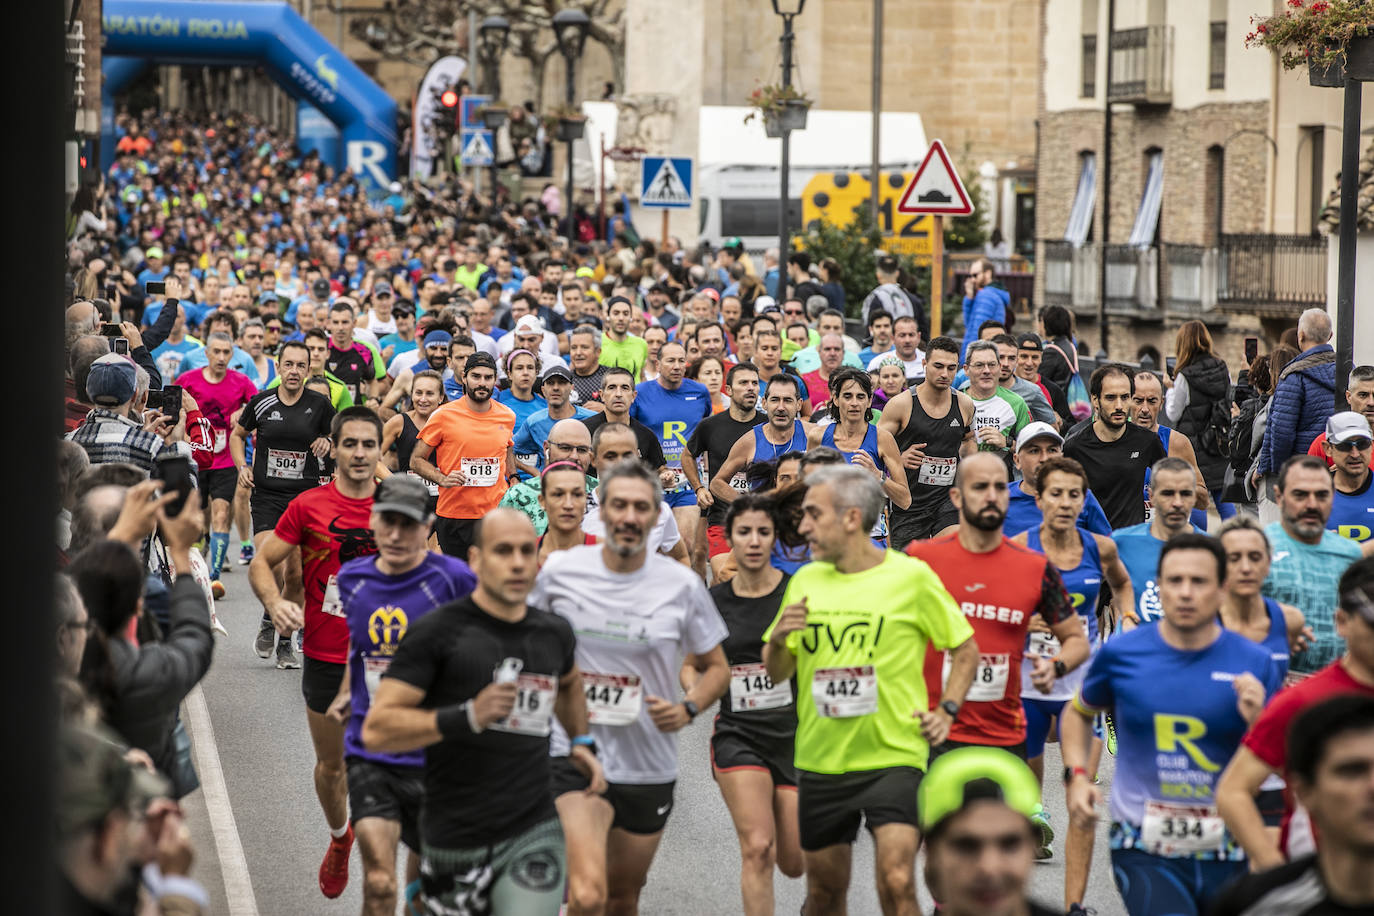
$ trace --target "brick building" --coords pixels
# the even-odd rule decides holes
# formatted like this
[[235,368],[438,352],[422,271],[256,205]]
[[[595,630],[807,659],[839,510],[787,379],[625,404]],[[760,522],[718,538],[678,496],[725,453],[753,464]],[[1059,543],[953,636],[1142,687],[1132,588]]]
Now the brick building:
[[[1243,47],[1256,8],[1244,0],[1041,0],[1036,302],[1070,306],[1077,318],[1080,338],[1098,351],[1101,315],[1106,317],[1110,357],[1134,360],[1144,345],[1171,356],[1175,330],[1185,319],[1200,318],[1208,324],[1232,368],[1239,368],[1246,335],[1273,342],[1305,308],[1326,305],[1326,238],[1317,232],[1320,212],[1339,165],[1340,93],[1308,86],[1305,72],[1282,72],[1275,55]],[[1108,103],[1112,121],[1109,168],[1104,123]],[[1110,205],[1105,251],[1102,226],[1104,196]]]

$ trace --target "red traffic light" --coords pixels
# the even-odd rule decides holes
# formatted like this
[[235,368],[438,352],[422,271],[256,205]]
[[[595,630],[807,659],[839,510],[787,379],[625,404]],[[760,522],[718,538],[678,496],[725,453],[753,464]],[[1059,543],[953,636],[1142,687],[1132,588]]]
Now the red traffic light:
[[452,89],[445,89],[440,97],[440,102],[443,107],[451,109],[458,105],[459,97],[457,92]]

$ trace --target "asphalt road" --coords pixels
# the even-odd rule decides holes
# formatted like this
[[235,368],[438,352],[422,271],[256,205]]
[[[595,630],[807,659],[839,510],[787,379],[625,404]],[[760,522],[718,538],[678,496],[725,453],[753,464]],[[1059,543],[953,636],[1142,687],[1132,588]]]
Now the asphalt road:
[[[317,872],[329,836],[312,787],[313,754],[307,732],[299,671],[278,671],[273,660],[260,660],[251,649],[261,611],[248,586],[245,566],[224,577],[228,592],[217,611],[230,636],[218,638],[212,670],[184,708],[203,786],[185,801],[198,853],[193,875],[207,887],[215,916],[357,913],[361,910],[361,860],[355,847],[348,888],[340,899],[328,902],[318,891]],[[710,774],[708,760],[709,712],[683,733],[680,744],[682,766],[674,811],[643,895],[641,910],[647,916],[692,916],[739,913],[738,848],[728,813]],[[872,843],[864,833],[855,849],[849,912],[858,916],[880,913],[872,878]],[[1087,904],[1103,916],[1125,913],[1111,880],[1104,827],[1099,834]],[[1050,907],[1062,902],[1063,860],[1058,856],[1034,868],[1031,896]],[[777,874],[777,912],[797,913],[804,897],[804,879],[787,879]],[[1053,774],[1046,785],[1046,806],[1056,830],[1064,832],[1063,788]],[[1046,772],[1060,772],[1057,746],[1049,747]],[[1104,782],[1110,782],[1110,757],[1104,763]],[[930,912],[930,900],[922,888],[923,912]]]

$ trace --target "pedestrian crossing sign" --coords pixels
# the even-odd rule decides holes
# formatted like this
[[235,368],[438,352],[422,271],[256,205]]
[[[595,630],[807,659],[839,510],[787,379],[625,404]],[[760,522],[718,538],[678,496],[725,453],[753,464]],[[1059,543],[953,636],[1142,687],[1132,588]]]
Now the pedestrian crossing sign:
[[642,161],[640,196],[640,206],[647,208],[689,208],[692,202],[693,182],[693,160],[689,158],[677,158],[645,156]]
[[494,163],[494,154],[492,146],[492,131],[484,129],[462,130],[462,147],[461,156],[463,165],[483,167],[490,166]]

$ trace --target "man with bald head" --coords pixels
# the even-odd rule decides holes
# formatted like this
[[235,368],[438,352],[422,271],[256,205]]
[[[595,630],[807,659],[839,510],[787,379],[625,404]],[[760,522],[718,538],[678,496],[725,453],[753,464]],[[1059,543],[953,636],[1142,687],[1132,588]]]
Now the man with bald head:
[[[552,794],[550,740],[554,715],[572,744],[566,762],[586,780],[588,792],[599,796],[607,788],[590,733],[582,678],[574,658],[575,638],[565,618],[526,604],[538,570],[536,533],[527,517],[516,510],[497,508],[477,522],[467,560],[479,579],[472,594],[438,608],[411,625],[372,695],[372,703],[360,731],[361,744],[370,752],[392,754],[423,749],[425,813],[419,825],[424,897],[431,906],[466,912],[470,906],[484,912],[493,898],[519,913],[557,913],[562,902],[566,872],[565,844]],[[492,857],[493,848],[516,850],[516,854]]]
[[[1014,543],[1002,534],[1009,501],[1009,478],[1005,462],[993,452],[977,452],[960,461],[950,499],[959,514],[958,532],[908,545],[907,553],[929,563],[971,623],[980,656],[973,683],[950,729],[948,741],[932,751],[932,756],[966,745],[999,747],[1026,759],[1026,724],[1021,702],[1021,668],[1028,631],[1052,633],[1061,648],[1053,658],[1036,657],[1029,679],[1036,689],[1048,694],[1056,681],[1088,659],[1089,643],[1058,571],[1043,554]],[[925,672],[929,695],[938,698],[948,671],[943,653],[927,652]]]
[[[567,418],[558,421],[553,425],[544,444],[544,461],[542,466],[546,468],[556,462],[572,462],[577,464],[585,474],[590,466],[592,457],[592,434],[582,420],[575,418]],[[531,521],[537,535],[542,535],[548,527],[547,515],[539,500],[542,489],[542,477],[531,477],[517,483],[509,488],[500,503],[500,507],[514,509],[525,514]],[[589,478],[586,487],[589,498],[594,488],[594,483]]]

